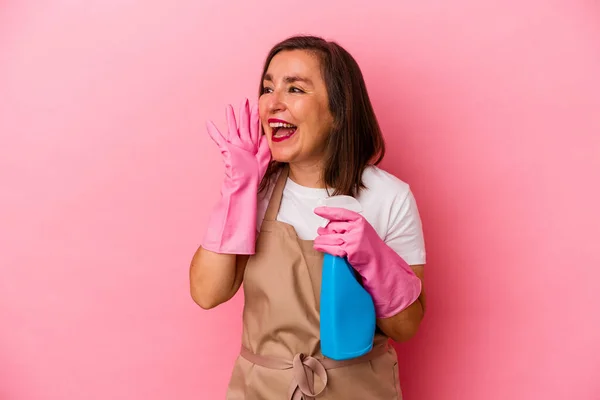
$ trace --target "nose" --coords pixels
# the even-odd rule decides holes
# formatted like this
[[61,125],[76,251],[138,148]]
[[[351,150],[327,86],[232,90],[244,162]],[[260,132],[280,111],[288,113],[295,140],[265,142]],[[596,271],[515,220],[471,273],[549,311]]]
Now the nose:
[[268,96],[266,107],[269,114],[275,114],[285,110],[287,107],[280,91],[274,89]]

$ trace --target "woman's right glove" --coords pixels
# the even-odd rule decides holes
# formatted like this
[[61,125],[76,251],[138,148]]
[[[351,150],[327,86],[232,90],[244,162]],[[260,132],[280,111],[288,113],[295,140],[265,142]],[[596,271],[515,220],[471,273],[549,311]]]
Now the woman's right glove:
[[221,187],[221,198],[210,216],[202,247],[213,252],[225,254],[255,254],[257,203],[258,186],[263,177],[271,157],[266,136],[262,135],[257,104],[250,109],[248,99],[241,106],[239,120],[237,124],[232,106],[228,104],[227,111],[228,135],[223,135],[211,121],[207,121],[207,129],[210,136],[220,149],[225,165],[225,177]]

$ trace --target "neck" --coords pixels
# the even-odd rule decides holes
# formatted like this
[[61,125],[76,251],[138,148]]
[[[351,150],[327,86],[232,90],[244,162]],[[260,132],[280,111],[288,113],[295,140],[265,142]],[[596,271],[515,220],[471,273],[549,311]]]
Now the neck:
[[322,178],[322,172],[323,170],[321,162],[313,162],[311,163],[289,163],[289,178],[299,185],[312,188],[327,188]]

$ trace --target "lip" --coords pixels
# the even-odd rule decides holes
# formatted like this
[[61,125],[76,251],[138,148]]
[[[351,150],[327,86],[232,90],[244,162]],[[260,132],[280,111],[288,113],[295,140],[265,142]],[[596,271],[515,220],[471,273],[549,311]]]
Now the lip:
[[[269,120],[268,118],[268,123],[280,123],[291,124],[290,122],[280,119],[274,118],[270,118]],[[294,125],[293,123],[292,125]]]
[[272,142],[277,143],[282,142],[291,138],[295,136],[296,134],[296,132],[295,132],[289,136],[279,137],[271,136],[271,138]]
[[[291,136],[281,137],[275,137],[272,132],[272,128],[271,131],[271,140],[276,143],[282,142],[291,138],[295,136],[296,132],[294,132]],[[296,125],[284,120],[276,118],[269,118],[268,121],[269,125],[271,123],[283,123],[287,124]],[[297,126],[296,129],[297,131]]]

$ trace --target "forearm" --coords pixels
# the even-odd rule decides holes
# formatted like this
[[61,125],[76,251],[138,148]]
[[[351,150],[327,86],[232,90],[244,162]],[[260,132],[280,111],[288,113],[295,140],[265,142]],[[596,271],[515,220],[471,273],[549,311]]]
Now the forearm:
[[256,103],[251,109],[247,99],[242,103],[238,122],[231,105],[227,107],[228,132],[224,136],[210,120],[206,125],[209,135],[219,148],[225,165],[225,175],[220,189],[221,196],[210,215],[201,247],[195,253],[190,266],[190,290],[193,300],[203,308],[212,308],[232,298],[241,285],[246,264],[250,255],[255,254],[257,199],[257,192],[259,184],[271,157],[270,151],[266,137],[260,134],[259,112]]
[[377,325],[384,333],[397,342],[403,342],[412,338],[417,332],[424,317],[426,303],[424,285],[423,265],[416,265],[411,267],[421,281],[422,290],[418,299],[409,306],[398,313],[390,317],[377,319]]
[[243,274],[248,257],[243,255],[227,254],[214,253],[201,247],[195,253],[190,265],[189,275],[190,283],[190,292],[193,299],[199,306],[205,309],[213,308],[233,297],[239,288],[242,282]]
[[407,308],[392,317],[386,318],[381,318],[377,319],[377,325],[384,333],[396,342],[402,342],[407,341],[413,337],[417,332],[418,330],[424,315],[424,310],[420,300],[417,300]]
[[210,309],[228,300],[235,295],[241,284],[246,263],[250,254],[255,253],[257,192],[257,183],[253,180],[241,180],[227,179],[221,189],[221,196],[209,218],[208,224],[203,242],[194,255],[190,267],[190,288],[193,300],[203,308]]

